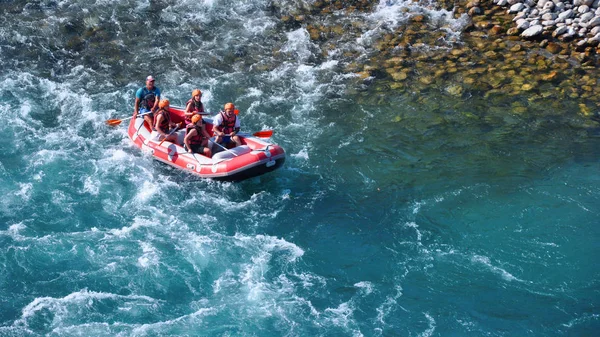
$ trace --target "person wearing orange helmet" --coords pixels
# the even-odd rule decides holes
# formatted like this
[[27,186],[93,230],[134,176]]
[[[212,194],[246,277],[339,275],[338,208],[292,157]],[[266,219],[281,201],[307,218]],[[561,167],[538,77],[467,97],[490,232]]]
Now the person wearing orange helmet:
[[215,136],[215,142],[225,144],[235,143],[233,147],[242,145],[240,137],[236,134],[240,131],[240,121],[236,114],[234,113],[235,107],[233,103],[225,103],[223,111],[220,111],[213,121],[213,132]]
[[202,92],[198,89],[194,89],[192,92],[192,98],[187,101],[186,106],[185,113],[184,111],[186,125],[191,123],[191,117],[195,114],[204,114],[204,107],[201,101]]
[[208,140],[210,136],[206,130],[205,123],[202,118],[200,114],[196,114],[191,117],[191,124],[186,125],[186,135],[184,139],[184,147],[188,152],[199,153],[204,155],[210,158],[212,155],[211,151],[208,147]]
[[137,117],[139,113],[144,114],[143,117],[146,122],[152,129],[153,125],[154,113],[158,108],[158,105],[160,98],[161,93],[159,88],[154,86],[155,80],[151,75],[146,78],[146,86],[141,88],[136,91],[136,97],[134,105],[134,109],[133,118]]
[[158,105],[159,109],[156,114],[155,124],[151,136],[151,140],[158,141],[166,140],[177,144],[177,135],[170,132],[182,125],[180,124],[172,123],[169,109],[170,103],[168,99],[162,99]]

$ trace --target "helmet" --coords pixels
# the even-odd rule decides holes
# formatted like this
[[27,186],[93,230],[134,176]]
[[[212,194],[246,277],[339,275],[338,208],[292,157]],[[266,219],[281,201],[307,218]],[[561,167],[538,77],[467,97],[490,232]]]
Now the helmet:
[[233,109],[235,109],[235,107],[233,103],[227,103],[224,105],[224,109],[226,110],[230,108]]
[[192,92],[192,96],[201,95],[202,95],[202,92],[198,89],[194,89]]
[[163,108],[168,107],[170,103],[168,99],[164,99],[159,102],[159,108]]
[[200,120],[203,118],[198,114],[194,114],[191,118],[192,123],[195,124]]

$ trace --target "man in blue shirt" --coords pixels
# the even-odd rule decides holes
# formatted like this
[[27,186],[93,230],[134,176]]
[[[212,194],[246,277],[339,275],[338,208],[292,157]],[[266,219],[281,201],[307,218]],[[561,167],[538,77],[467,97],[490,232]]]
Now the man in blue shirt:
[[158,108],[158,104],[160,100],[160,89],[154,86],[155,79],[151,75],[146,78],[146,86],[141,88],[137,90],[136,94],[136,98],[134,106],[134,113],[133,118],[137,118],[138,113],[145,114],[143,117],[144,119],[153,130],[154,128],[153,121],[154,113]]

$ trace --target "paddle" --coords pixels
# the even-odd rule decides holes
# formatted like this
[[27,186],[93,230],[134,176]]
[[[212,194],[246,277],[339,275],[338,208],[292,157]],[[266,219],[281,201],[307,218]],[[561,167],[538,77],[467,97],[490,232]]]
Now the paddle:
[[[133,116],[130,117],[122,119],[112,119],[106,120],[106,124],[110,126],[116,126],[122,123],[123,121],[128,120],[133,118]],[[139,116],[143,116],[152,113],[150,112],[144,112],[146,113],[136,115],[139,117]]]
[[180,128],[176,127],[157,145],[160,146],[161,146],[164,141],[170,136],[176,132],[176,131]]
[[216,142],[213,140],[212,142],[220,147],[224,150],[231,153],[232,154],[237,157],[238,155],[232,151],[231,151],[217,142]]
[[253,133],[253,136],[260,138],[270,138],[273,134],[273,130],[262,130],[264,131],[260,131]]

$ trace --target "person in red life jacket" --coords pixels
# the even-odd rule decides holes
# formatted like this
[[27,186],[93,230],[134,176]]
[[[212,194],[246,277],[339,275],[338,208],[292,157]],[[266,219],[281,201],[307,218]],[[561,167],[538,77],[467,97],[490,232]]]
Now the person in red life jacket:
[[186,102],[186,106],[185,113],[184,111],[185,117],[185,121],[186,125],[192,123],[191,118],[194,114],[200,114],[204,113],[204,107],[201,101],[202,92],[198,89],[194,89],[192,92],[192,98]]
[[211,151],[208,147],[208,140],[210,137],[205,127],[206,122],[202,119],[201,115],[196,114],[191,117],[191,124],[186,125],[186,135],[184,139],[184,148],[189,152],[199,153],[204,155],[210,158],[212,155]]
[[155,80],[151,75],[146,78],[146,86],[141,88],[137,90],[136,97],[134,105],[134,109],[133,118],[137,118],[138,113],[146,113],[143,117],[146,123],[152,128],[153,126],[154,112],[158,109],[158,105],[160,98],[161,93],[159,88],[154,86]]
[[171,132],[175,128],[181,127],[182,123],[178,124],[171,122],[171,115],[169,109],[169,105],[170,103],[168,99],[162,99],[158,105],[159,109],[156,113],[155,119],[154,130],[151,135],[151,140],[156,141],[162,141],[163,139],[170,142],[177,143],[177,135]]
[[240,130],[240,123],[239,119],[235,113],[234,114],[235,107],[233,103],[227,103],[224,107],[224,111],[219,112],[219,113],[215,118],[213,122],[213,132],[215,135],[215,142],[222,144],[227,144],[236,143],[233,147],[242,145],[239,137],[237,134]]

